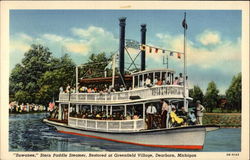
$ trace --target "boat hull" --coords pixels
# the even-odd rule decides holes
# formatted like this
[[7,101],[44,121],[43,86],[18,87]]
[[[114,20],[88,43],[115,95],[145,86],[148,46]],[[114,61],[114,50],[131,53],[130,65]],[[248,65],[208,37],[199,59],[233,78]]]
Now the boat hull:
[[56,127],[57,131],[61,133],[69,134],[94,138],[123,143],[152,147],[172,148],[179,149],[193,149],[198,150],[203,149],[206,133],[206,128],[202,126],[197,126],[183,127],[167,129],[160,129],[148,130],[128,132],[109,132],[76,128],[63,124],[52,122],[44,119],[44,122],[52,126]]

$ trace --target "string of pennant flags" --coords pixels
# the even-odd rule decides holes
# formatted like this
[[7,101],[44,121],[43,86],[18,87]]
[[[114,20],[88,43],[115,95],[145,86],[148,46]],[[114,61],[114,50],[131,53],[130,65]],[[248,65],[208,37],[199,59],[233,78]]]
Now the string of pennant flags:
[[185,54],[184,53],[176,51],[164,49],[158,47],[148,46],[150,45],[146,45],[142,44],[144,45],[140,45],[140,50],[142,51],[146,51],[146,53],[163,53],[163,54],[168,52],[170,56],[173,56],[175,53],[177,56],[177,58],[181,59],[181,54]]

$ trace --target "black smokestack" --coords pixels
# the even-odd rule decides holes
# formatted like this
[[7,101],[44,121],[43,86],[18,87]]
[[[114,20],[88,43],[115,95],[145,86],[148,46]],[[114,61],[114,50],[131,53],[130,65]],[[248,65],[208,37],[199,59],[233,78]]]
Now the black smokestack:
[[[147,44],[146,43],[146,24],[142,24],[141,27],[141,45]],[[145,61],[146,55],[145,54],[145,50],[142,50],[141,53],[141,71],[145,70],[145,64],[146,66]]]
[[119,19],[120,23],[119,22],[120,28],[120,37],[119,52],[119,66],[120,72],[122,77],[124,77],[124,56],[125,40],[125,29],[126,21],[126,17],[123,17]]

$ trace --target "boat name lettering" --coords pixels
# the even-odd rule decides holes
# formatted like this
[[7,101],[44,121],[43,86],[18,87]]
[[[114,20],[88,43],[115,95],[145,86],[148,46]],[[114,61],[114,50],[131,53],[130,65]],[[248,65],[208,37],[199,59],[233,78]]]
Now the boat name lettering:
[[156,88],[152,89],[152,96],[165,95],[177,95],[181,94],[181,90],[179,88],[173,87],[163,87],[159,88]]

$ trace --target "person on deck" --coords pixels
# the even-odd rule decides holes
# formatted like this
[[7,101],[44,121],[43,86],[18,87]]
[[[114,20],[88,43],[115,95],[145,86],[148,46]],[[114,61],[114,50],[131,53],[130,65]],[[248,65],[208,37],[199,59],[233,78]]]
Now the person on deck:
[[182,73],[180,73],[179,76],[178,80],[178,84],[183,86],[184,84],[184,79],[182,75]]
[[173,107],[171,112],[170,113],[171,120],[172,124],[177,125],[181,125],[184,121],[184,119],[177,116],[176,113],[176,109],[177,108]]
[[175,79],[173,83],[173,85],[178,85],[179,83],[178,77],[175,77]]
[[158,78],[156,84],[156,85],[160,85],[158,86],[162,85],[163,82],[159,79],[161,78]]
[[60,93],[63,93],[63,88],[62,85],[59,89]]
[[150,77],[147,77],[145,83],[147,87],[152,87],[151,81]]
[[69,93],[70,91],[70,85],[68,83],[68,86],[66,88],[66,93]]
[[203,105],[202,106],[200,100],[197,100],[196,103],[196,112],[197,120],[197,124],[202,125],[203,111],[204,113],[205,109]]
[[164,101],[164,99],[161,99],[161,102],[160,102],[162,105],[161,120],[161,128],[166,128],[167,127],[166,124],[168,124],[169,116],[169,114],[171,110],[170,106],[168,101]]
[[151,103],[148,107],[146,111],[146,113],[148,116],[148,129],[152,129],[153,127],[153,122],[154,116],[157,112],[156,107]]

